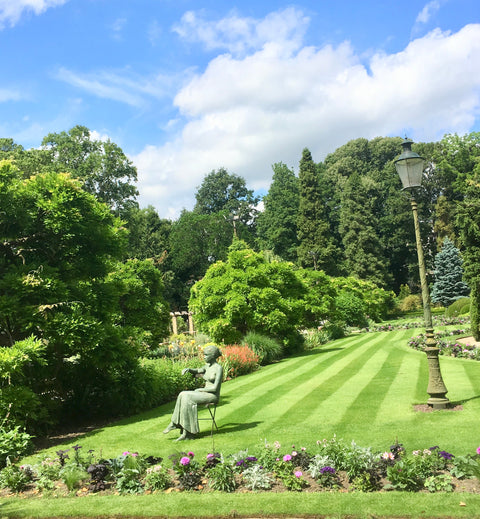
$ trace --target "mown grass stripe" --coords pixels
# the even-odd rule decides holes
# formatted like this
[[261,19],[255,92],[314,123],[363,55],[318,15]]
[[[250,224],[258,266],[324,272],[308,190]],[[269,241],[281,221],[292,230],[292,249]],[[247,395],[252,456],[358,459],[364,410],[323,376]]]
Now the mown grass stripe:
[[382,426],[395,423],[398,419],[399,414],[408,413],[412,407],[416,399],[417,385],[417,380],[414,375],[418,373],[418,368],[420,361],[418,356],[410,354],[399,348],[404,354],[397,372],[384,396],[384,397],[378,408],[375,423],[376,426]]
[[285,411],[277,418],[276,422],[281,422],[287,419],[294,420],[300,424],[310,419],[317,414],[316,409],[319,405],[319,401],[326,395],[330,396],[346,384],[351,376],[357,372],[359,366],[368,362],[377,354],[378,350],[377,343],[373,340],[367,348],[363,347],[362,349],[350,350],[350,355],[343,358],[341,363],[337,362],[326,369],[318,370],[309,377],[300,383],[296,380],[296,384],[282,400],[282,407]]
[[[366,380],[366,384],[356,397],[352,404],[345,411],[342,417],[343,424],[349,424],[365,422],[373,424],[390,388],[396,379],[403,361],[408,352],[395,348],[390,348],[387,355],[384,359],[383,363],[379,366],[371,364],[369,370],[372,376],[370,380]],[[365,365],[365,370],[361,369],[363,374],[368,367]],[[365,382],[365,376],[362,376],[362,383]],[[342,434],[341,427],[338,432]]]
[[243,420],[251,420],[260,419],[274,410],[278,409],[279,403],[283,408],[285,400],[295,398],[288,394],[295,389],[300,380],[305,380],[308,385],[324,371],[328,369],[338,377],[338,370],[346,363],[343,369],[348,369],[349,364],[355,364],[358,358],[369,358],[370,350],[376,347],[375,343],[369,344],[367,349],[361,348],[369,341],[359,340],[347,349],[342,351],[343,355],[335,355],[332,363],[325,362],[321,363],[315,361],[317,357],[313,356],[311,361],[307,364],[301,365],[296,364],[296,368],[291,370],[287,373],[282,373],[283,377],[272,378],[266,383],[262,382],[261,372],[257,373],[255,384],[250,391],[246,392],[235,400],[231,400],[229,406],[229,414],[224,417],[228,419],[231,415],[237,418],[241,416]]

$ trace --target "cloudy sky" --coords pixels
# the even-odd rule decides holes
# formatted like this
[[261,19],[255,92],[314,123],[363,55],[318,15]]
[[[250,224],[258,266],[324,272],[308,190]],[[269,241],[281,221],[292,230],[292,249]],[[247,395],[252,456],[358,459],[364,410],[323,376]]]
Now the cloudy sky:
[[140,206],[154,205],[161,217],[176,218],[182,208],[192,209],[195,191],[206,174],[221,167],[246,178],[248,186],[261,194],[270,186],[273,163],[283,162],[297,171],[302,149],[308,146],[316,162],[353,138],[407,135],[417,141],[440,140],[445,133],[480,131],[480,8],[477,0],[361,0],[300,0],[295,3],[265,0],[0,0],[0,49],[2,66],[0,86],[0,136],[11,137],[26,148],[38,147],[46,133],[66,131],[78,124],[86,126],[99,138],[108,137],[123,149],[138,169]]

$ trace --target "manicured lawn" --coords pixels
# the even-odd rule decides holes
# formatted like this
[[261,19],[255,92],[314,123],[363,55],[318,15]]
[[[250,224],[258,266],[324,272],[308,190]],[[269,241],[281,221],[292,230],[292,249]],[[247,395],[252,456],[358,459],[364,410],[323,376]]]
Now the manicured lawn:
[[[413,405],[426,402],[427,363],[425,354],[411,349],[405,343],[417,330],[396,331],[354,335],[330,344],[323,348],[263,368],[257,372],[225,383],[222,389],[222,400],[217,412],[218,432],[210,436],[209,421],[201,422],[202,432],[196,440],[177,443],[173,441],[177,433],[161,434],[169,421],[173,403],[99,429],[61,447],[63,449],[78,443],[84,450],[93,449],[102,457],[114,457],[126,450],[165,457],[178,450],[193,451],[197,457],[216,450],[226,454],[246,449],[253,454],[264,441],[279,441],[288,451],[293,445],[314,450],[316,441],[335,436],[383,451],[398,439],[408,451],[436,446],[458,455],[473,453],[480,444],[480,362],[440,357],[442,371],[451,403],[464,405],[462,411],[415,412]],[[10,499],[0,504],[0,515],[14,515],[12,507],[18,507],[17,514],[24,516],[68,515],[66,502],[79,508],[77,515],[131,514],[146,515],[227,515],[234,509],[240,514],[256,514],[260,510],[272,514],[360,514],[395,515],[468,516],[474,508],[480,514],[480,496],[397,494],[392,492],[377,495],[347,494],[263,494],[243,496],[188,494],[125,497],[97,496],[73,499],[46,499],[32,512],[33,500]],[[97,503],[89,513],[87,503]],[[459,507],[460,500],[468,503],[466,507]],[[411,507],[405,508],[406,499],[411,501]]]

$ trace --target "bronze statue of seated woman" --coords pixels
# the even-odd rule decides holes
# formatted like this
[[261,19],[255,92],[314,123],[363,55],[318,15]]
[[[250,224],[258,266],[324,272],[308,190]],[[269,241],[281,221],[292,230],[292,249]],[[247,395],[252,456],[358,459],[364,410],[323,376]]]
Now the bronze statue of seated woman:
[[204,350],[205,365],[200,368],[186,368],[182,371],[182,375],[188,372],[194,375],[200,375],[205,381],[205,386],[192,391],[183,391],[178,395],[174,411],[170,423],[163,433],[166,434],[175,429],[180,429],[181,433],[176,441],[194,438],[199,431],[197,404],[215,404],[219,402],[221,384],[223,379],[223,369],[221,365],[217,363],[217,358],[221,356],[221,352],[217,346],[209,345]]

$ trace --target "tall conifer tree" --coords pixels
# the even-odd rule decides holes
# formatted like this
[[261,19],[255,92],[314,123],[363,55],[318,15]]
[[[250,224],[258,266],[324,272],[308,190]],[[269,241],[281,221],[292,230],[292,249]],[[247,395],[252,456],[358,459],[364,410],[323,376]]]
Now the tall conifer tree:
[[272,251],[283,259],[290,261],[297,261],[297,223],[299,200],[298,180],[293,171],[282,163],[277,163],[272,166],[274,172],[271,185],[268,193],[264,198],[264,211],[257,217],[257,231],[260,247]]
[[337,259],[338,253],[330,232],[330,227],[325,217],[325,206],[322,199],[318,172],[309,150],[304,148],[300,162],[299,179],[299,191],[300,197],[297,224],[299,245],[297,252],[299,264],[304,267],[312,267],[316,270],[323,270],[328,274],[337,274]]
[[380,286],[385,286],[387,275],[386,262],[380,241],[373,221],[374,217],[371,206],[371,199],[368,195],[368,190],[364,183],[374,183],[370,178],[360,177],[356,172],[349,177],[345,185],[341,199],[340,222],[339,229],[344,247],[345,260],[344,269],[348,275],[353,275],[361,279],[370,280]]

